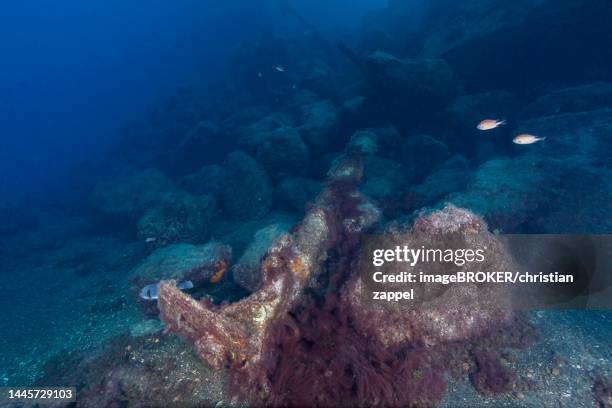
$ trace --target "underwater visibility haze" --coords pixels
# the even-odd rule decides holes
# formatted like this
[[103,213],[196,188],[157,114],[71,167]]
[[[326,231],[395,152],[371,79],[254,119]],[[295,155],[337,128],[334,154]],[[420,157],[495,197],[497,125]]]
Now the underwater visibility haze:
[[[89,1],[7,0],[0,15],[0,406],[155,407],[177,406],[612,407],[612,240],[612,28],[612,4],[607,0],[369,0]],[[494,281],[448,282],[466,271],[514,271]],[[17,390],[71,388],[75,398],[34,398]],[[432,276],[425,287],[410,280],[409,274]]]

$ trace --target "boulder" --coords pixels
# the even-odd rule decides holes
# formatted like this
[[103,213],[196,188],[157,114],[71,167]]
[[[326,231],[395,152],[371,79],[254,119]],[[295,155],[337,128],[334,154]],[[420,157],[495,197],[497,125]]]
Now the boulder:
[[263,118],[267,117],[271,113],[269,107],[260,105],[249,105],[247,106],[242,106],[240,110],[231,112],[230,114],[221,121],[221,127],[225,133],[235,132],[236,129],[241,129],[255,123]]
[[325,97],[334,95],[336,92],[336,84],[334,79],[333,72],[329,65],[325,62],[321,60],[314,60],[309,66],[306,73],[300,81],[299,86],[302,88],[310,90],[321,96]]
[[179,192],[166,195],[155,207],[146,211],[137,223],[137,236],[154,248],[173,243],[183,242],[194,243],[201,242],[210,235],[209,224],[217,212],[216,199],[210,195],[193,196],[183,192]]
[[271,175],[276,179],[282,179],[288,175],[297,174],[303,174],[307,172],[310,160],[310,152],[296,129],[289,127],[281,127],[269,133],[262,141],[257,150],[257,159],[268,172]]
[[273,224],[289,224],[293,225],[297,223],[301,214],[277,212],[271,212],[267,215],[260,219],[249,220],[245,221],[229,220],[221,220],[215,223],[214,227],[216,235],[219,236],[219,241],[231,246],[234,254],[241,255],[252,242],[254,234],[259,230]]
[[402,160],[402,138],[400,133],[395,126],[389,124],[370,128],[368,130],[377,136],[377,143],[379,147],[378,154],[379,156],[400,161]]
[[109,218],[130,219],[138,219],[146,210],[162,200],[165,195],[175,191],[175,187],[172,182],[156,169],[149,169],[138,172],[134,172],[97,185],[90,197],[90,202],[93,208],[101,215]]
[[217,283],[224,275],[231,259],[232,251],[230,247],[217,242],[211,242],[203,245],[175,244],[160,248],[153,252],[138,265],[134,269],[130,274],[130,290],[139,304],[145,311],[154,313],[157,309],[154,301],[141,299],[139,295],[141,289],[150,284],[155,284],[163,280],[174,280],[178,282],[191,281],[195,290]]
[[429,135],[421,134],[420,135],[410,136],[402,142],[402,162],[405,167],[409,169],[411,175],[414,180],[420,180],[429,173],[436,167],[441,164],[451,156],[448,148],[445,143]]
[[362,130],[354,133],[351,137],[349,144],[349,149],[358,151],[362,154],[367,155],[374,155],[378,152],[379,144],[379,139],[377,134],[369,130]]
[[445,13],[433,20],[427,29],[423,30],[425,42],[421,56],[443,56],[462,79],[468,92],[481,92],[491,89],[519,90],[526,94],[545,86],[575,84],[579,82],[612,81],[612,52],[609,45],[612,40],[608,22],[612,19],[612,10],[607,2],[598,0],[578,1],[558,1],[526,0],[514,3],[501,0],[470,0],[459,2],[450,2],[443,0]]
[[610,176],[609,159],[612,152],[612,140],[608,137],[612,131],[612,108],[604,108],[590,111],[567,113],[529,119],[521,124],[515,133],[532,133],[547,139],[534,145],[514,147],[518,151],[525,151],[519,147],[533,147],[525,154],[548,158],[549,162],[553,163],[549,184],[554,180],[555,175],[561,180],[548,199],[551,205],[548,211],[528,220],[529,228],[536,232],[549,233],[607,233],[612,229],[612,225],[606,213],[612,200],[612,190],[610,186]]
[[226,170],[221,165],[206,165],[196,172],[184,177],[181,181],[181,185],[188,193],[195,195],[200,195],[209,194],[216,197],[219,197],[224,187],[227,176]]
[[471,175],[468,162],[463,156],[455,155],[437,168],[419,185],[413,191],[415,196],[418,200],[419,206],[429,206],[434,204],[449,194],[458,191],[462,191],[466,187]]
[[312,202],[316,197],[322,188],[322,182],[307,178],[297,177],[283,180],[275,189],[275,197],[279,205],[298,213],[303,213],[308,202]]
[[294,94],[289,102],[289,107],[293,110],[297,110],[299,113],[302,106],[317,102],[319,98],[316,93],[305,89],[301,89]]
[[409,175],[405,167],[394,161],[374,156],[370,156],[365,161],[364,172],[364,182],[360,189],[361,192],[367,196],[376,200],[392,197],[398,195],[405,190],[408,186]]
[[279,112],[275,112],[256,121],[246,126],[238,128],[237,133],[237,143],[239,148],[251,154],[255,154],[258,148],[269,133],[274,131],[279,128],[287,126],[292,127],[295,123],[294,118],[288,114]]
[[365,128],[370,125],[370,121],[368,111],[370,107],[366,97],[362,95],[352,95],[352,91],[346,98],[340,106],[338,110],[338,121],[342,129],[348,129],[349,132],[353,130]]
[[535,155],[524,155],[514,158],[503,158],[490,160],[483,164],[477,169],[465,191],[453,195],[448,199],[453,204],[467,209],[483,217],[492,228],[500,230],[506,233],[518,232],[520,227],[530,218],[542,211],[549,202],[557,185],[561,180],[562,174],[559,170],[563,168],[559,162],[551,161]]
[[216,124],[206,121],[202,121],[186,132],[174,150],[170,153],[169,162],[167,163],[168,171],[174,174],[187,174],[200,168],[204,164],[216,162],[219,157],[225,155],[231,146],[227,136],[222,133],[220,128]]
[[[342,296],[348,307],[357,330],[379,341],[386,347],[393,348],[406,343],[425,345],[426,347],[473,339],[486,334],[489,330],[509,324],[514,315],[508,308],[510,298],[507,289],[500,285],[474,285],[443,288],[416,284],[417,301],[425,304],[393,302],[380,303],[364,302],[364,283],[361,276],[356,275],[344,286]],[[389,249],[397,244],[405,245],[409,248],[485,248],[484,263],[466,262],[463,270],[513,270],[512,258],[504,247],[487,228],[486,223],[480,218],[466,210],[450,206],[441,210],[419,216],[408,231],[404,229],[386,231],[385,238]],[[386,269],[386,273],[392,274],[406,271],[418,274],[418,270],[426,267],[422,263],[414,267],[400,263]],[[436,263],[427,265],[428,273],[442,274],[455,273],[457,267]],[[385,290],[405,290],[406,283],[386,283]]]
[[332,133],[338,121],[338,111],[332,102],[328,100],[323,100],[302,106],[301,111],[302,115],[301,124],[298,128],[306,143],[314,147],[321,148],[335,146],[342,143],[335,139]]
[[272,189],[271,184],[265,170],[261,167],[257,161],[250,156],[240,151],[236,151],[229,154],[225,164],[227,175],[227,179],[222,194],[223,207],[228,215],[236,219],[243,220],[264,217],[268,212],[272,203]]
[[257,231],[254,235],[253,240],[236,263],[232,268],[233,278],[236,283],[248,291],[253,292],[257,290],[260,284],[261,277],[260,264],[262,258],[268,250],[274,243],[278,239],[284,234],[288,232],[294,223],[275,223],[267,226]]
[[612,203],[612,189],[610,183],[612,179],[612,169],[586,166],[567,173],[563,179],[562,189],[559,189],[558,194],[554,199],[555,206],[540,216],[529,220],[527,227],[530,232],[546,234],[612,234],[612,221],[610,217],[610,203]]
[[457,91],[457,83],[450,67],[443,59],[401,59],[378,50],[366,58],[364,65],[366,76],[366,94],[369,104],[373,105],[372,109],[376,109],[382,117],[391,118],[403,123],[414,122],[424,122],[450,103]]
[[612,83],[607,83],[600,82],[595,83],[558,89],[552,92],[543,95],[526,106],[521,112],[521,118],[526,118],[541,117],[595,110],[603,108],[612,108]]
[[528,119],[521,123],[515,130],[515,134],[527,133],[547,138],[544,142],[523,146],[515,146],[515,151],[541,154],[561,160],[566,160],[571,157],[583,159],[588,162],[592,161],[595,166],[599,160],[602,165],[609,160],[612,149],[612,139],[608,136],[612,130],[612,108],[604,108],[595,110],[552,115]]

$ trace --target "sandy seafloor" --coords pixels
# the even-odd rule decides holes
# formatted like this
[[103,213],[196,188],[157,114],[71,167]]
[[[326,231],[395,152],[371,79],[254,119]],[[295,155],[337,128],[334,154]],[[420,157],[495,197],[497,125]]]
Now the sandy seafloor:
[[[138,244],[131,244],[103,236],[64,241],[58,248],[47,248],[19,257],[0,255],[2,270],[0,306],[7,311],[10,304],[22,305],[18,313],[5,314],[0,321],[0,350],[0,385],[5,386],[31,386],[43,373],[45,364],[59,353],[66,351],[89,351],[93,354],[107,340],[124,332],[136,336],[150,334],[161,329],[161,323],[142,314],[128,297],[126,276],[140,254]],[[466,377],[461,381],[450,380],[447,396],[441,406],[449,408],[462,406],[591,407],[595,405],[592,388],[595,378],[612,376],[612,313],[605,311],[535,311],[529,313],[531,322],[540,330],[540,340],[528,349],[514,353],[516,360],[507,362],[518,374],[522,386],[508,394],[489,396],[478,395]],[[76,266],[92,268],[90,273],[74,271]],[[19,240],[15,238],[14,245],[19,246]],[[82,263],[88,256],[89,262]]]

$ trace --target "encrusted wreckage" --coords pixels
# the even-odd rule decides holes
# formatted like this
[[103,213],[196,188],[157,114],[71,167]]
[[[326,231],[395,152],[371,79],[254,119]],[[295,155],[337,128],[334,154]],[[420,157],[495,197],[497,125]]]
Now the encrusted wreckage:
[[326,259],[328,250],[337,244],[344,231],[357,234],[377,218],[377,211],[361,197],[356,189],[363,172],[361,156],[353,150],[345,154],[330,171],[328,184],[307,213],[304,219],[292,232],[281,237],[270,249],[261,264],[261,287],[249,297],[239,302],[219,307],[196,300],[178,290],[173,282],[166,282],[161,285],[159,293],[159,305],[161,317],[171,331],[177,332],[195,344],[198,354],[213,367],[220,368],[229,363],[241,365],[244,372],[248,372],[250,367],[257,365],[265,352],[266,340],[275,321],[289,312],[296,304],[307,286],[314,283]]
[[[230,370],[229,391],[233,402],[246,401],[256,404],[266,403],[271,405],[338,404],[401,406],[428,406],[440,400],[446,389],[445,373],[450,370],[451,354],[470,356],[475,347],[506,347],[507,337],[499,334],[501,329],[514,333],[510,346],[523,345],[515,314],[507,311],[472,310],[451,295],[448,306],[423,313],[414,311],[368,309],[360,303],[361,280],[357,273],[359,244],[363,232],[376,223],[380,216],[378,209],[356,189],[363,174],[363,157],[366,152],[353,144],[332,165],[325,188],[306,213],[303,221],[275,242],[261,261],[261,286],[252,294],[239,302],[217,306],[206,300],[198,301],[176,288],[174,280],[162,283],[159,292],[159,310],[167,328],[193,343],[199,356],[213,368]],[[452,234],[466,245],[474,242],[498,248],[499,258],[491,260],[505,266],[511,262],[481,219],[466,211],[451,207],[419,218],[407,233],[387,232],[415,242],[425,237]],[[479,372],[479,386],[485,390],[496,370],[476,371],[482,363],[474,363],[473,373]],[[502,390],[510,388],[513,376],[505,375]],[[487,339],[474,344],[476,338]],[[498,355],[493,352],[478,355]]]

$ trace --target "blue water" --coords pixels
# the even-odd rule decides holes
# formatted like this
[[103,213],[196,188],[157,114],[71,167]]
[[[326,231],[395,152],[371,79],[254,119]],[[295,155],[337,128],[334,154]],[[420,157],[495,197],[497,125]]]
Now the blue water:
[[[241,299],[254,289],[233,270],[235,264],[257,264],[265,249],[300,220],[324,184],[333,159],[360,135],[375,146],[365,161],[365,176],[360,189],[382,215],[373,230],[380,232],[391,225],[408,225],[425,209],[435,209],[451,203],[480,215],[496,233],[611,234],[612,34],[607,25],[612,12],[605,1],[526,0],[515,4],[497,0],[471,0],[461,3],[444,0],[278,0],[92,1],[6,0],[0,7],[0,344],[0,386],[25,386],[70,377],[54,367],[59,362],[85,361],[111,344],[160,334],[156,307],[137,298],[138,286],[155,282],[140,272],[151,256],[176,244],[173,263],[149,272],[161,279],[186,266],[195,254],[178,244],[202,246],[217,241],[231,249],[232,255],[220,284],[199,284],[191,293],[197,297],[208,296],[216,303]],[[565,398],[554,384],[554,401],[566,407],[592,393],[592,375],[611,376],[609,332],[612,328],[609,311],[534,312],[529,316],[542,332],[542,341],[523,363],[537,371],[536,359],[549,352],[563,355],[572,367],[563,382],[580,390]],[[444,402],[448,407],[461,398],[487,402],[458,384]],[[566,328],[591,346],[568,358],[575,345],[561,335]],[[481,119],[506,120],[498,128],[483,131],[476,128]],[[524,146],[513,142],[514,138],[524,133],[546,138]],[[546,399],[535,390],[526,399],[535,404]]]

